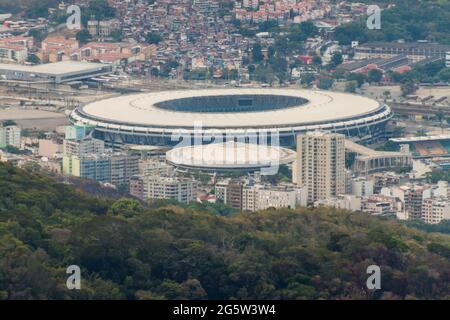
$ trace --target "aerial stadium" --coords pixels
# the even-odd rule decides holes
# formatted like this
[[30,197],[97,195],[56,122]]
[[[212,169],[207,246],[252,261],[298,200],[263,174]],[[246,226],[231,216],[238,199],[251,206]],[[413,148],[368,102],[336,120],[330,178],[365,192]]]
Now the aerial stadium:
[[71,123],[95,127],[94,136],[113,146],[127,144],[172,146],[178,144],[181,136],[210,142],[227,141],[230,136],[245,142],[255,137],[258,144],[265,139],[276,136],[280,145],[295,145],[295,135],[311,131],[320,130],[341,133],[349,137],[354,137],[356,141],[371,142],[384,138],[386,122],[392,117],[391,107],[369,98],[351,94],[323,91],[292,89],[261,89],[257,88],[247,89],[237,88],[233,89],[211,89],[157,92],[126,95],[92,102],[77,108],[70,113]]

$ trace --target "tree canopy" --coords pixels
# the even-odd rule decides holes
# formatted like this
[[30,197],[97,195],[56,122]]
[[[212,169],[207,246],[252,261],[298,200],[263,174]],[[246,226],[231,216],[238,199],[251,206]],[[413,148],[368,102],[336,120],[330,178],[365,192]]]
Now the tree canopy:
[[[118,200],[94,198],[33,171],[18,169],[8,164],[0,164],[0,298],[5,299],[388,299],[399,298],[448,299],[450,295],[448,284],[450,273],[450,235],[430,233],[407,227],[398,222],[363,214],[331,209],[296,209],[268,210],[250,214],[238,213],[225,216],[211,213],[200,204],[193,206],[181,206],[172,201],[158,202],[146,207],[135,200],[123,198]],[[379,265],[382,273],[382,290],[370,291],[366,288],[367,267],[373,264]],[[81,269],[81,290],[67,290],[65,286],[67,278],[66,267],[77,264]]]

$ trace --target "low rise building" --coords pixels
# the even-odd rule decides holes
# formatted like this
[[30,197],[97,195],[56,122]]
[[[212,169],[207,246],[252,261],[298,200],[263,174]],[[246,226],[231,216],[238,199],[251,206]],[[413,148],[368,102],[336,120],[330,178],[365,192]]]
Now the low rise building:
[[337,197],[333,197],[331,198],[318,200],[314,202],[314,207],[331,207],[335,208],[348,210],[353,211],[360,211],[361,209],[361,198],[353,195],[338,195]]
[[176,177],[166,177],[135,175],[130,179],[130,194],[144,201],[162,199],[173,199],[183,203],[188,203],[195,202],[197,198],[198,186],[198,182],[192,179]]
[[307,190],[305,187],[301,188],[294,185],[282,185],[278,186],[260,185],[251,185],[249,186],[245,186],[242,191],[242,210],[253,211],[262,210],[270,208],[294,208],[298,206],[307,206]]
[[447,198],[441,197],[436,198],[432,198],[424,199],[422,205],[422,215],[421,217],[424,222],[428,224],[437,224],[444,220],[450,220],[450,202]]

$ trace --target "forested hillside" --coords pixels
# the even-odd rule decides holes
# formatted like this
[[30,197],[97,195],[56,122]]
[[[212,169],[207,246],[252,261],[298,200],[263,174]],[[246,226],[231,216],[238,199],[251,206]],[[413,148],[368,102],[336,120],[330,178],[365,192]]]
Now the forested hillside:
[[434,42],[445,44],[450,44],[450,0],[445,0],[358,0],[352,2],[363,2],[371,4],[379,4],[384,7],[388,4],[395,5],[394,7],[382,11],[381,16],[381,30],[369,30],[366,26],[366,18],[338,27],[333,37],[342,44],[349,44],[353,41],[367,42],[368,41],[393,41],[401,39],[408,41],[427,40]]
[[[241,214],[226,216],[213,215],[199,205],[195,209],[166,205],[146,207],[129,198],[115,201],[91,198],[67,186],[55,183],[49,178],[0,163],[0,297],[4,299],[92,299],[96,298],[123,299],[365,299],[393,298],[450,299],[450,237],[444,234],[426,233],[397,223],[361,214],[328,209],[312,210],[307,209],[267,211],[254,214]],[[381,290],[370,292],[366,289],[366,267],[372,264],[380,265],[382,274]],[[66,267],[74,264],[81,266],[82,290],[67,290],[66,285]]]

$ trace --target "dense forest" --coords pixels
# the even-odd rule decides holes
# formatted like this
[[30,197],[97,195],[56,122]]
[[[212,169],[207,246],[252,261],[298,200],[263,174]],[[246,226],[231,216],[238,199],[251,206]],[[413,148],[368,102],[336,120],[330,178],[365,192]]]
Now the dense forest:
[[444,44],[450,44],[450,0],[379,0],[375,1],[369,0],[360,0],[352,2],[364,2],[372,4],[378,3],[382,6],[389,4],[396,4],[391,8],[382,11],[381,16],[381,30],[369,30],[366,26],[366,18],[338,27],[334,35],[335,39],[342,44],[349,44],[355,40],[362,42],[373,41],[392,41],[401,39],[408,41],[427,40]]
[[[145,207],[135,200],[122,198],[118,200],[94,198],[40,174],[0,163],[0,298],[5,299],[349,299],[450,299],[450,236],[437,233],[428,233],[407,227],[395,221],[384,220],[364,214],[326,209],[269,210],[252,214],[233,214],[226,216],[214,214],[201,206],[184,207],[161,203]],[[381,267],[381,290],[369,291],[366,287],[366,268],[374,263]],[[81,267],[81,290],[68,290],[66,268],[75,264]]]

